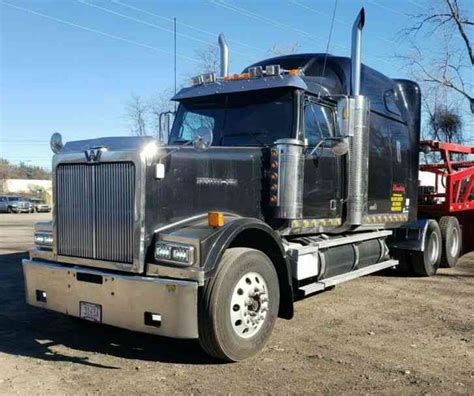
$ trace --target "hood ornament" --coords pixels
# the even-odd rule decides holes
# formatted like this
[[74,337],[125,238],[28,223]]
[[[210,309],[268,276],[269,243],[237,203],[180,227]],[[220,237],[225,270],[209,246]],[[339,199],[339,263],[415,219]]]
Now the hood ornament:
[[104,147],[91,147],[93,148],[86,149],[84,153],[85,153],[85,156],[88,163],[95,163],[99,162],[103,151],[107,151],[108,150]]

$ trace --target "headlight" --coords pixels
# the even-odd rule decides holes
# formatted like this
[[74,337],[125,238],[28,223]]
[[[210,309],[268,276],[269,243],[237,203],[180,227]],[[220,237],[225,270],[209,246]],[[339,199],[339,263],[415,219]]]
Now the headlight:
[[35,243],[36,245],[42,247],[52,247],[53,241],[52,233],[43,231],[37,231],[39,232],[35,232],[35,237],[34,235]]
[[176,264],[189,266],[194,264],[195,258],[195,250],[193,246],[181,244],[162,241],[158,241],[155,245],[155,259],[159,261],[164,261]]

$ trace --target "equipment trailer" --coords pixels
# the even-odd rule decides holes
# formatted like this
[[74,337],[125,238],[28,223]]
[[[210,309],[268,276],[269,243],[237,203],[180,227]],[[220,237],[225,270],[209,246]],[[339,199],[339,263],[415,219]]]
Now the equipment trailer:
[[360,63],[361,35],[365,17],[363,9],[354,22],[351,59],[324,54],[301,54],[268,59],[246,68],[243,73],[228,75],[228,48],[222,35],[219,40],[221,48],[221,76],[210,73],[194,77],[192,87],[182,89],[173,99],[180,103],[166,146],[151,137],[105,138],[63,143],[59,134],[52,135],[54,208],[52,223],[37,224],[34,249],[23,263],[28,304],[95,321],[142,332],[181,338],[197,338],[209,355],[235,362],[259,352],[269,338],[277,317],[292,319],[294,300],[332,287],[338,283],[398,265],[397,257],[414,257],[410,264],[418,275],[434,275],[441,259],[441,236],[436,220],[417,221],[417,180],[419,160],[420,113],[420,89],[415,82],[391,79]]

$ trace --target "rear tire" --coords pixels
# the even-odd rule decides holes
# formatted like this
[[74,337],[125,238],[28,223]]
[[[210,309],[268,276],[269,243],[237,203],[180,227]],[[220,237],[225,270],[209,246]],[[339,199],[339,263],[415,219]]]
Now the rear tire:
[[438,223],[434,220],[428,220],[424,243],[424,252],[413,252],[410,256],[411,267],[415,275],[425,277],[434,276],[438,270],[441,259],[442,241],[441,231]]
[[452,216],[445,216],[440,219],[439,223],[442,239],[442,254],[440,266],[446,268],[451,268],[455,267],[461,252],[462,239],[460,226],[457,218]]
[[232,248],[225,251],[216,274],[208,280],[203,289],[199,304],[199,341],[203,349],[210,355],[221,360],[232,361],[239,361],[256,354],[262,349],[270,336],[278,313],[280,293],[277,274],[271,260],[264,254],[257,250],[245,248]]

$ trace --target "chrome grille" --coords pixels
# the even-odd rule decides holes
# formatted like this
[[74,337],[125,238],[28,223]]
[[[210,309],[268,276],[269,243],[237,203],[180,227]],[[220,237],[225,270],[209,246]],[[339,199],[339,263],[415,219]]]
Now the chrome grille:
[[56,215],[57,237],[57,251],[59,255],[69,256],[125,263],[133,263],[133,232],[135,189],[135,171],[133,163],[125,162],[123,163],[74,164],[59,164],[56,170]]

